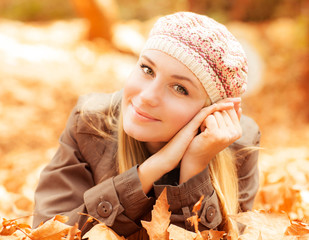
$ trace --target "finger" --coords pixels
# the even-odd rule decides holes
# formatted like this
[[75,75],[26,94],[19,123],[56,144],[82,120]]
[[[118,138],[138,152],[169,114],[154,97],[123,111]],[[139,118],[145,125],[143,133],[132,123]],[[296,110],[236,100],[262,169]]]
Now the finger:
[[227,111],[223,111],[222,114],[223,117],[227,126],[226,131],[229,135],[229,139],[234,141],[235,140],[239,139],[241,137],[242,131],[237,115],[235,110],[228,110],[231,111],[231,114],[235,120],[233,121],[230,115]]
[[234,103],[234,108],[236,111],[236,113],[239,109],[240,107],[241,109],[241,102],[237,103]]
[[235,105],[236,104],[240,104],[241,102],[241,98],[240,97],[237,97],[233,98],[226,98],[221,100],[216,103],[220,104],[218,103],[224,103],[231,102]]
[[217,102],[219,103],[215,103],[209,106],[203,108],[201,111],[203,111],[208,115],[209,115],[215,112],[216,111],[221,111],[234,108],[234,103],[232,102]]
[[242,113],[242,108],[240,107],[237,112],[238,119],[240,120]]
[[208,116],[216,111],[226,110],[235,108],[234,107],[234,103],[230,102],[224,102],[220,103],[216,103],[204,108],[199,112],[193,118],[186,126],[177,133],[175,137],[175,141],[185,135],[188,140],[188,141],[196,135],[199,128],[202,127],[203,123],[207,116]]
[[208,116],[205,120],[206,125],[206,129],[215,129],[219,127],[216,119],[214,115],[212,114]]
[[226,111],[230,117],[230,118],[234,124],[239,125],[239,119],[238,115],[235,110],[236,109],[232,109],[230,110],[226,110]]
[[213,114],[217,122],[219,128],[226,128],[226,124],[222,114],[222,112],[219,112],[217,111]]
[[202,132],[205,131],[206,127],[206,119],[205,119],[200,127],[200,131]]
[[234,103],[234,108],[237,114],[238,118],[239,119],[240,119],[242,112],[241,106],[241,102],[237,103]]
[[228,111],[222,111],[222,115],[224,120],[227,127],[232,127],[234,126],[234,122],[232,120],[230,116],[227,112]]
[[233,103],[234,105],[234,107],[238,116],[238,119],[240,119],[242,114],[241,103],[241,98],[239,97],[235,97],[237,98],[226,98],[221,100],[217,102],[218,104],[221,103]]
[[234,104],[230,102],[225,102],[227,103],[216,103],[202,109],[185,127],[188,130],[192,131],[196,131],[198,128],[203,126],[203,123],[207,116],[214,113],[215,111],[219,111],[224,110],[233,109],[234,105]]

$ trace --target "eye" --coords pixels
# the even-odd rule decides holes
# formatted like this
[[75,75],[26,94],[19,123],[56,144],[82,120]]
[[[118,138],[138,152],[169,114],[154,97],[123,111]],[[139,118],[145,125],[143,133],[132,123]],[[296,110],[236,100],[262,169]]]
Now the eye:
[[174,90],[178,92],[180,94],[184,95],[188,95],[188,92],[185,87],[182,86],[177,84],[178,85],[175,85],[173,86]]
[[140,66],[143,72],[148,75],[152,75],[150,76],[154,75],[154,73],[152,69],[146,65],[142,64]]

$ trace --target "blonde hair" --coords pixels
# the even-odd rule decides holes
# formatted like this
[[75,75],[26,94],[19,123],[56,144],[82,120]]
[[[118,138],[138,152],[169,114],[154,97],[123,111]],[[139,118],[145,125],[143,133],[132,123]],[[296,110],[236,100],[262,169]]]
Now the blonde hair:
[[238,193],[238,178],[236,169],[235,156],[229,148],[227,148],[215,155],[215,158],[210,161],[209,166],[210,174],[213,186],[215,189],[220,202],[221,210],[223,216],[223,220],[221,224],[220,223],[220,228],[225,231],[231,235],[232,239],[238,239],[238,228],[235,222],[232,221],[228,216],[237,214],[239,210]]

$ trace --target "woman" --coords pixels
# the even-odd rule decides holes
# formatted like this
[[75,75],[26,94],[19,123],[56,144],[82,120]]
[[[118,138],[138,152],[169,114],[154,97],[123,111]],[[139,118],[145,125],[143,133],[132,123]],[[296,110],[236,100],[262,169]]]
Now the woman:
[[[257,125],[249,117],[241,116],[240,97],[246,88],[247,66],[246,57],[239,43],[224,26],[205,16],[187,12],[180,12],[160,18],[153,28],[137,63],[127,81],[123,91],[112,94],[92,94],[82,97],[70,116],[66,127],[60,139],[60,146],[53,159],[42,172],[35,199],[34,227],[57,214],[63,214],[70,217],[70,224],[78,222],[80,227],[84,225],[87,218],[77,212],[87,213],[103,222],[119,234],[127,237],[140,230],[140,220],[148,217],[155,201],[165,187],[172,214],[171,223],[190,229],[187,218],[191,216],[192,207],[199,199],[201,195],[205,195],[200,212],[200,229],[220,229],[228,231],[234,228],[227,215],[251,209],[258,186],[257,151],[244,156],[236,153],[242,149],[258,145],[260,136]],[[90,229],[91,224],[87,223],[84,232]]]

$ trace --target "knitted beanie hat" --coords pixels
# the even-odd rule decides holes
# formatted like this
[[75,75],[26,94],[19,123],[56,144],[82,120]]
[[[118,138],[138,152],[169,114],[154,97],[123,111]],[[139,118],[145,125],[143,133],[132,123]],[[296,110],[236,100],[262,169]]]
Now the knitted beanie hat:
[[159,50],[175,58],[181,62],[191,70],[201,82],[210,98],[212,103],[228,97],[239,97],[246,89],[248,67],[245,54],[240,44],[233,35],[229,32],[225,26],[208,17],[190,12],[179,12],[174,14],[161,17],[155,24],[151,31],[148,39],[143,50],[152,49]]

